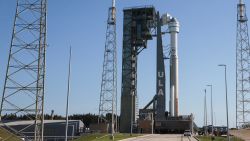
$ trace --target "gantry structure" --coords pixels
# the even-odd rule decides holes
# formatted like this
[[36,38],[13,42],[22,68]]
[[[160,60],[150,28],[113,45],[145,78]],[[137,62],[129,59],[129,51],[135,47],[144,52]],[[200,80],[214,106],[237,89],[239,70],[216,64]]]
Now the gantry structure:
[[123,34],[123,49],[122,54],[123,52],[122,61],[122,80],[121,99],[121,103],[120,126],[120,132],[126,132],[124,133],[132,132],[134,123],[136,125],[136,120],[139,115],[138,102],[137,104],[138,99],[137,90],[137,66],[138,56],[147,46],[147,41],[153,39],[152,35],[152,31],[155,31],[155,26],[154,22],[155,18],[155,10],[153,6],[148,6],[144,7],[129,8],[124,10]]

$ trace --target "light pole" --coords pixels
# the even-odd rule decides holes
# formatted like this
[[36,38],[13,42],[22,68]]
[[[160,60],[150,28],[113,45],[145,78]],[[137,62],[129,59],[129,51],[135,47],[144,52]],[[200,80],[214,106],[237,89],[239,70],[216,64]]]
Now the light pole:
[[206,97],[206,89],[204,89],[205,94],[204,97],[204,134],[207,135],[207,107],[206,100],[207,102]]
[[71,49],[71,45],[70,48],[69,60],[68,73],[68,80],[67,91],[67,95],[66,110],[66,117],[65,132],[65,141],[69,140],[68,139],[68,114],[69,102],[70,88],[70,81],[71,77],[70,79],[71,75],[71,56],[72,52]]
[[212,89],[212,85],[206,85],[211,88],[211,122],[212,126],[211,131],[212,136],[213,136],[213,132],[214,134],[213,130],[214,132],[213,127],[213,102]]
[[224,67],[225,73],[225,85],[226,99],[226,108],[227,122],[227,140],[230,141],[229,133],[229,129],[228,114],[228,104],[227,89],[227,73],[226,68],[227,68],[225,64],[221,64],[217,66],[219,66]]

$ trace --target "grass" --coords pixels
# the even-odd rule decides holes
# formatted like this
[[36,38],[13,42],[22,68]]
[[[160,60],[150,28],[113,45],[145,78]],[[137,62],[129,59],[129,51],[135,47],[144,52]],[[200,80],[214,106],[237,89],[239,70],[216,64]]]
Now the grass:
[[[197,136],[197,138],[201,141],[211,141],[211,136]],[[227,137],[218,137],[216,135],[213,141],[227,141]],[[231,136],[230,139],[230,141],[245,141],[241,139],[233,136]]]
[[4,140],[5,141],[21,141],[21,139],[16,136],[8,131],[4,129],[1,127],[0,128],[0,141]]
[[[85,135],[73,141],[112,141],[112,139],[110,139],[110,135],[108,134],[87,134],[89,135]],[[131,138],[130,134],[115,134],[114,139],[114,141],[117,141],[128,138]],[[142,136],[138,134],[137,134],[133,134],[132,138],[133,137]]]

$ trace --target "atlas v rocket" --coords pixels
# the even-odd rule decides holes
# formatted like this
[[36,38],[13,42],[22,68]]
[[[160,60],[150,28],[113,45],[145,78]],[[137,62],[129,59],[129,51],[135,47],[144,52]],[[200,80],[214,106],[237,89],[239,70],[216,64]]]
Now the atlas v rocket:
[[162,19],[162,24],[164,25],[168,25],[170,37],[170,91],[169,108],[170,116],[172,117],[176,117],[179,115],[178,106],[178,88],[179,90],[178,83],[178,39],[179,27],[179,23],[177,19],[173,17],[168,14],[164,14],[161,19]]

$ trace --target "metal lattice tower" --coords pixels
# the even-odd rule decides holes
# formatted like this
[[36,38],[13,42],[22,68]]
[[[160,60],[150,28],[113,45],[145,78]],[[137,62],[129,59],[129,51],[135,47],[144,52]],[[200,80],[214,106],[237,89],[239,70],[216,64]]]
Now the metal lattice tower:
[[[45,68],[46,40],[46,26],[47,4],[47,0],[17,0],[17,4],[15,16],[14,20],[14,24],[12,36],[9,53],[6,75],[5,79],[0,112],[1,118],[1,122],[6,129],[19,136],[37,141],[43,141],[44,99],[44,90]],[[4,121],[8,120],[9,115],[23,116],[23,119],[27,120],[28,125],[20,129],[13,129]]]
[[250,54],[249,41],[248,28],[247,21],[248,21],[246,13],[246,7],[242,0],[240,0],[240,1],[237,8],[237,31],[236,52],[236,127],[241,129],[242,125],[244,125],[250,122]]
[[[101,91],[100,95],[99,112],[99,122],[110,122],[114,123],[117,116],[114,117],[114,114],[117,115],[117,60],[116,39],[116,15],[115,0],[113,0],[113,2],[112,7],[109,8],[108,15],[107,25],[106,36],[105,48],[104,55],[103,70],[102,74]],[[107,114],[112,114],[112,121],[108,120],[106,117]]]

